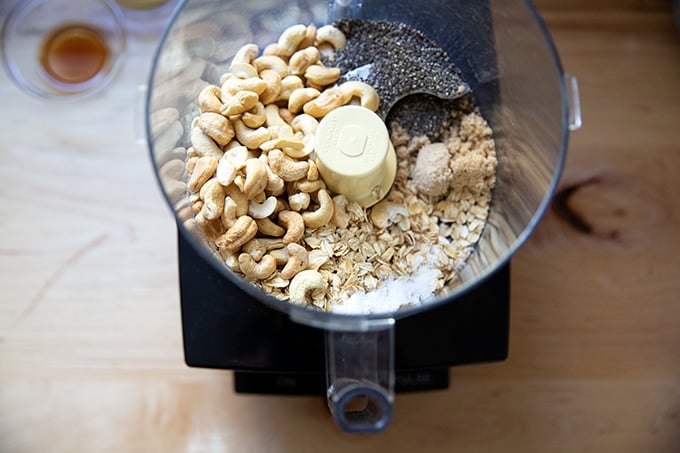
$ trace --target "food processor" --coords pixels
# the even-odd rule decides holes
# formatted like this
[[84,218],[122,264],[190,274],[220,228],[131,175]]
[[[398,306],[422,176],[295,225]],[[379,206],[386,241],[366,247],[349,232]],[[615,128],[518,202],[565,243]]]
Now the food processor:
[[[248,1],[190,0],[178,4],[156,51],[148,86],[146,120],[147,138],[160,187],[175,215],[178,231],[179,273],[185,360],[189,366],[233,369],[236,392],[295,394],[326,394],[331,414],[339,428],[348,432],[374,432],[386,429],[391,419],[395,392],[447,388],[450,365],[504,360],[508,354],[510,258],[530,235],[549,204],[563,167],[569,131],[581,126],[576,80],[564,73],[547,30],[530,2],[521,0],[455,1],[434,0],[426,3],[398,0],[257,0]],[[192,122],[198,110],[197,95],[208,84],[216,84],[238,49],[251,42],[263,48],[293,24],[314,24],[318,26],[349,18],[402,22],[420,31],[444,49],[471,88],[476,105],[493,130],[498,164],[488,218],[478,243],[458,275],[461,282],[427,303],[386,313],[340,314],[289,303],[271,296],[234,273],[198,230],[184,226],[191,214],[186,175],[179,164],[186,160]]]

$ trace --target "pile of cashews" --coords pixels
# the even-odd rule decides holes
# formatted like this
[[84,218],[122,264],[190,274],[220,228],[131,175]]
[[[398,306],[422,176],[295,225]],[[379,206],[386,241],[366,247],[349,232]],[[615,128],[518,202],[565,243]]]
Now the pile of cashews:
[[380,101],[375,89],[366,83],[354,81],[337,84],[341,74],[338,68],[324,66],[321,55],[345,46],[345,35],[334,26],[294,25],[285,30],[276,42],[265,47],[262,52],[256,44],[247,44],[238,50],[217,85],[209,85],[202,89],[198,97],[199,114],[192,123],[186,169],[189,176],[188,186],[196,226],[205,237],[216,246],[228,267],[254,282],[268,281],[280,288],[288,287],[289,301],[304,305],[311,303],[321,306],[327,284],[318,269],[330,258],[322,250],[308,250],[304,245],[305,230],[329,225],[344,228],[348,225],[347,201],[343,195],[332,195],[321,178],[314,157],[315,133],[320,120],[333,109],[352,102],[376,112]]

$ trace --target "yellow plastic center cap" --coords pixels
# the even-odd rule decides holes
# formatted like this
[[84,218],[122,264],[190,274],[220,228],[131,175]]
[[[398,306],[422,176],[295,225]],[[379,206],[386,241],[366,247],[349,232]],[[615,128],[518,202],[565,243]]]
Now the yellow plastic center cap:
[[348,200],[357,202],[363,206],[368,207],[378,202],[387,194],[393,183],[396,175],[396,155],[386,127],[381,118],[370,110],[361,106],[350,105],[337,108],[326,115],[321,121],[317,129],[315,150],[320,173],[328,187],[334,192],[345,195]]
[[368,136],[371,131],[356,125],[348,125],[342,128],[338,145],[342,153],[350,157],[356,157],[361,155],[365,150]]

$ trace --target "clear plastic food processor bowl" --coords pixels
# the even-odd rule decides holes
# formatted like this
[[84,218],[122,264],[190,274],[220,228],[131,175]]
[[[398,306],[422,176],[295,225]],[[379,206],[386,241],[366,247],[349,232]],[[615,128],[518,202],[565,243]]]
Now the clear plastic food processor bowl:
[[[191,243],[200,255],[243,291],[275,310],[287,313],[292,321],[326,330],[327,348],[328,404],[339,428],[352,432],[373,432],[386,428],[391,418],[394,393],[393,341],[395,320],[444,303],[455,303],[456,297],[483,281],[505,263],[533,231],[550,200],[561,173],[570,129],[578,128],[580,121],[575,80],[564,74],[549,34],[530,2],[519,0],[468,1],[464,0],[433,0],[429,2],[365,0],[190,0],[178,5],[157,49],[148,83],[146,120],[147,138],[160,185],[176,216],[179,232]],[[187,206],[186,181],[163,174],[159,168],[172,156],[182,158],[183,149],[190,147],[191,120],[196,116],[198,92],[208,83],[215,84],[240,46],[253,42],[263,48],[293,24],[313,24],[320,26],[342,18],[376,19],[401,22],[421,31],[440,45],[462,72],[471,87],[480,110],[493,129],[498,161],[497,178],[488,219],[478,245],[461,273],[462,283],[428,304],[380,315],[342,315],[294,305],[269,296],[229,270],[200,235],[185,228],[180,211]],[[172,124],[159,132],[151,127],[151,116],[169,114]],[[366,401],[358,410],[351,404],[358,399]]]

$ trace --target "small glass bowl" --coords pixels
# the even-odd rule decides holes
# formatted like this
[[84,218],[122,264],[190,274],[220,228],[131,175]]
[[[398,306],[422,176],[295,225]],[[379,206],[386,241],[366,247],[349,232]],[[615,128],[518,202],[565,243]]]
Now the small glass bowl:
[[150,34],[160,34],[165,27],[173,11],[181,0],[115,0],[122,12],[126,20],[127,28],[132,36],[142,36]]
[[[48,99],[71,99],[80,98],[100,91],[110,83],[122,65],[125,56],[127,35],[123,16],[118,6],[113,1],[103,0],[19,0],[3,22],[1,45],[3,63],[12,80],[26,92],[36,96]],[[90,32],[98,39],[97,44],[103,46],[105,57],[101,66],[92,76],[84,80],[65,81],[51,75],[42,63],[45,52],[44,48],[46,40],[58,30],[74,25]],[[69,56],[73,59],[74,53],[85,52],[75,40],[74,46],[69,49]],[[71,62],[61,65],[68,68]]]

